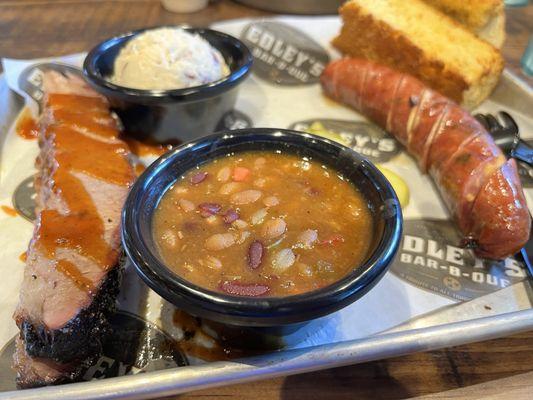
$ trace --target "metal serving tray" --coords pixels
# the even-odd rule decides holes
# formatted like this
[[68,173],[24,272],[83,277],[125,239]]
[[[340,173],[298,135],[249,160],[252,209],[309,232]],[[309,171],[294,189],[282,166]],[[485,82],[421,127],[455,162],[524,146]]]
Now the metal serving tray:
[[[413,319],[386,331],[364,338],[299,349],[275,351],[264,355],[230,361],[214,362],[87,382],[20,391],[0,392],[0,399],[33,399],[46,400],[107,398],[112,399],[140,399],[167,396],[200,389],[307,372],[453,346],[505,336],[533,329],[533,313],[530,280],[524,280],[500,290],[468,301],[445,307]],[[533,108],[533,89],[506,70],[498,87],[491,97],[492,101],[520,114],[529,117]],[[4,144],[8,131],[23,107],[23,100],[8,88],[4,76],[0,74],[0,150]],[[513,298],[513,312],[509,312],[505,301]],[[5,375],[0,372],[0,379],[7,379]]]
[[[141,399],[166,396],[196,390],[257,380],[290,375],[359,363],[418,352],[432,350],[505,336],[533,329],[533,310],[529,301],[525,301],[520,311],[493,315],[507,295],[521,291],[525,292],[532,291],[527,280],[496,292],[465,303],[454,305],[408,322],[389,331],[367,338],[295,350],[279,351],[264,355],[230,361],[216,362],[102,380],[20,391],[0,392],[0,399],[34,399],[45,400],[110,398],[115,399]],[[506,70],[501,84],[494,96],[514,103],[520,112],[530,110],[532,96],[529,88]],[[0,146],[4,140],[7,131],[23,107],[23,100],[7,87],[4,77],[0,74]],[[487,307],[488,303],[495,307]]]

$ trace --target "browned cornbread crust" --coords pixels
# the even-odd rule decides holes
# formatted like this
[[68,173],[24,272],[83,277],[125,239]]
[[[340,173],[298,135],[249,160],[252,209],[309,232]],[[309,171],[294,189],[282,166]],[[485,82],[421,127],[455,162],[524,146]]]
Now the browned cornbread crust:
[[[477,38],[452,19],[423,3],[411,0],[402,8],[402,13],[408,13],[410,18],[421,22],[417,26],[417,35],[427,38],[427,44],[417,45],[415,41],[423,42],[420,37],[414,38],[412,33],[396,29],[382,18],[379,12],[374,13],[370,5],[366,8],[360,5],[360,1],[350,1],[341,6],[340,13],[344,22],[340,35],[333,40],[333,45],[346,55],[372,60],[415,76],[434,89],[468,108],[473,108],[483,101],[490,94],[497,82],[503,68],[503,60],[498,51],[491,45]],[[463,41],[468,40],[470,47],[478,49],[476,54],[463,54],[459,57],[433,48],[433,44],[442,41],[450,41],[457,52],[464,52],[463,43],[455,43],[459,38]],[[425,20],[428,15],[438,22],[448,37],[443,37],[434,31],[430,23]],[[396,14],[393,18],[404,18],[404,16]],[[469,61],[464,63],[460,61],[460,57]],[[392,8],[391,13],[398,10]],[[398,2],[393,6],[398,8]],[[448,42],[446,49],[450,47]]]
[[425,2],[434,6],[458,21],[472,31],[476,31],[481,29],[488,23],[490,19],[495,17],[504,8],[503,0],[424,0]]

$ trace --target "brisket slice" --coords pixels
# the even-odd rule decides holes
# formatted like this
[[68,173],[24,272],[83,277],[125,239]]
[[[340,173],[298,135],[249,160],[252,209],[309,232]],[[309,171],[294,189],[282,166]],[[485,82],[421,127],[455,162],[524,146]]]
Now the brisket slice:
[[118,138],[119,131],[109,112],[107,102],[93,91],[79,78],[50,72],[45,75],[45,105],[40,120],[39,155],[36,161],[38,172],[35,179],[37,215],[33,236],[27,252],[27,263],[20,292],[20,300],[14,318],[20,330],[14,362],[19,387],[28,387],[60,383],[76,379],[83,369],[100,355],[102,340],[108,331],[107,320],[114,307],[119,284],[121,251],[120,244],[120,213],[129,189],[135,178],[127,145]]

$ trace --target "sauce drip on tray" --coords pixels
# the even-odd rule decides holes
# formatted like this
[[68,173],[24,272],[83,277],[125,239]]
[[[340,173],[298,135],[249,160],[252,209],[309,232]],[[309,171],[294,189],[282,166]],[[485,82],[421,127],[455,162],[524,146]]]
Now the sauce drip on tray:
[[17,135],[25,139],[30,140],[37,139],[39,132],[38,123],[32,118],[31,114],[27,108],[22,111],[20,118],[18,120],[15,128]]
[[124,139],[128,145],[132,153],[140,157],[145,156],[161,156],[173,147],[169,144],[167,145],[143,142],[132,138]]
[[[173,325],[183,331],[183,336],[179,343],[180,348],[188,355],[207,361],[215,361],[228,360],[247,357],[261,354],[269,350],[278,349],[283,347],[283,343],[276,343],[273,347],[272,343],[265,344],[250,334],[251,330],[249,331],[245,328],[231,327],[211,321],[209,326],[206,326],[206,321],[191,315],[179,309],[175,309],[173,315]],[[213,338],[213,334],[217,336],[217,338]],[[247,349],[245,346],[251,346]]]
[[17,211],[13,208],[9,206],[4,205],[0,206],[0,207],[4,213],[12,217],[18,216],[17,215]]

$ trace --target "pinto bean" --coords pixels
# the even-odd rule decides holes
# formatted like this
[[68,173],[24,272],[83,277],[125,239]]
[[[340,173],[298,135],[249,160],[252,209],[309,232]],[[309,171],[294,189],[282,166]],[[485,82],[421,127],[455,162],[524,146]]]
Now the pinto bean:
[[262,242],[256,240],[251,243],[248,252],[248,265],[251,269],[255,269],[259,267],[262,263],[263,255],[265,250]]
[[285,248],[276,253],[272,262],[274,268],[279,271],[283,271],[292,266],[296,262],[296,257],[294,253],[291,249]]
[[259,169],[265,166],[266,162],[266,159],[263,157],[258,157],[254,162],[254,168]]
[[258,190],[251,189],[235,193],[230,197],[230,202],[234,204],[241,205],[243,205],[253,203],[258,200],[262,196],[262,192]]
[[228,167],[224,167],[218,171],[217,176],[217,180],[220,182],[227,182],[231,176],[231,169]]
[[237,228],[240,229],[244,229],[248,227],[248,223],[245,221],[240,219],[236,219],[238,220],[234,221],[232,225]]
[[263,204],[268,207],[272,207],[277,205],[279,204],[279,200],[278,197],[274,196],[269,196],[263,199]]
[[262,230],[262,236],[268,239],[272,239],[277,237],[281,235],[285,232],[286,228],[286,224],[284,220],[280,218],[276,218],[268,221],[264,223]]
[[188,189],[186,187],[180,186],[176,186],[172,189],[175,194],[180,194],[178,195],[184,194],[188,192]]
[[200,211],[200,215],[205,218],[218,214],[222,207],[220,204],[206,202],[204,203],[199,204],[198,208]]
[[171,230],[169,229],[164,232],[161,237],[165,246],[172,248],[175,248],[177,244],[177,237],[175,233]]
[[222,250],[231,246],[235,243],[235,238],[233,234],[229,233],[223,233],[221,234],[215,234],[211,236],[207,239],[205,243],[205,247],[209,250],[213,250],[215,251]]
[[217,258],[213,256],[209,255],[205,257],[205,258],[201,263],[201,264],[206,266],[211,269],[221,270],[222,266],[222,262]]
[[222,185],[219,190],[219,193],[224,195],[228,195],[237,192],[242,187],[241,183],[237,182],[229,182]]
[[318,237],[318,234],[316,230],[308,229],[300,233],[300,234],[297,239],[299,244],[301,244],[301,247],[307,248],[311,248],[313,244],[317,241]]
[[251,236],[251,233],[248,231],[242,231],[239,236],[237,242],[239,244],[241,244],[245,242],[247,238]]
[[266,183],[266,179],[264,178],[258,178],[252,183],[257,187],[262,188],[264,187]]
[[237,296],[254,297],[262,296],[266,294],[270,291],[270,287],[267,285],[255,283],[244,283],[237,281],[223,281],[219,286],[220,290],[228,294]]
[[309,277],[313,275],[313,268],[310,266],[306,264],[299,262],[301,263],[297,263],[296,265],[299,271],[299,275],[307,277]]
[[267,210],[266,208],[262,208],[257,211],[252,215],[250,220],[252,225],[258,225],[262,223],[267,215]]
[[199,172],[198,172],[192,175],[190,179],[191,184],[195,184],[194,185],[198,184],[202,182],[207,178],[208,174],[207,172],[203,171]]
[[195,208],[195,206],[193,202],[186,199],[181,199],[177,201],[179,206],[183,211],[188,212],[193,211]]

